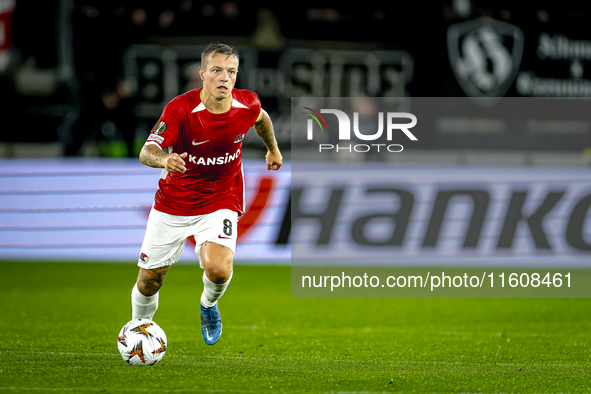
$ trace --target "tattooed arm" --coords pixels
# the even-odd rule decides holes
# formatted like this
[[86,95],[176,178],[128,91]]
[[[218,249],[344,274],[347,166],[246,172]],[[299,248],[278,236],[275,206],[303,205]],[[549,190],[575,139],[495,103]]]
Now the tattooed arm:
[[139,157],[142,164],[155,168],[165,168],[168,172],[179,173],[183,173],[186,171],[184,159],[188,155],[186,152],[179,155],[177,153],[167,154],[158,146],[154,144],[150,144],[148,145],[144,145],[140,153]]
[[265,144],[267,148],[266,161],[268,170],[279,170],[282,165],[282,156],[278,147],[275,137],[272,123],[270,118],[266,111],[262,110],[261,118],[255,123],[255,130],[258,135]]

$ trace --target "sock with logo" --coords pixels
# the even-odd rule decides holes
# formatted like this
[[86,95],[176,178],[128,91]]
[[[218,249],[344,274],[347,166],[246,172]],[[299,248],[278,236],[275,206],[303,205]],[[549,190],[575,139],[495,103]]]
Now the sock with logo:
[[131,293],[132,307],[132,319],[143,318],[152,320],[155,313],[158,307],[159,292],[151,296],[145,296],[141,294],[136,283],[133,288]]
[[211,281],[204,271],[203,276],[204,289],[201,298],[201,304],[206,307],[210,307],[214,306],[217,301],[224,293],[226,289],[232,278],[233,271],[227,281],[221,284],[217,284]]

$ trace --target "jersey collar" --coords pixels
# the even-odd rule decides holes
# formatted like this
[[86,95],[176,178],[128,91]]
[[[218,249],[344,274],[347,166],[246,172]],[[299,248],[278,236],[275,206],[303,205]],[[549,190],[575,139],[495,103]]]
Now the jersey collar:
[[[233,98],[231,107],[241,108],[245,108],[247,109],[250,108],[240,102]],[[191,111],[193,113],[201,111],[207,109],[203,103],[202,101],[200,104]]]

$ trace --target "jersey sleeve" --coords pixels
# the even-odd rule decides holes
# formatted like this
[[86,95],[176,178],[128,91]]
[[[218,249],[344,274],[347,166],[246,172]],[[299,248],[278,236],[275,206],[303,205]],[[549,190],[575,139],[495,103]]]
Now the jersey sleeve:
[[255,120],[253,123],[253,124],[260,120],[262,116],[263,111],[262,110],[262,105],[258,96],[259,95],[254,94],[256,99],[256,105]]
[[253,110],[252,112],[253,116],[252,121],[252,125],[253,125],[262,118],[262,106],[259,98],[257,94],[251,91],[245,91],[248,97],[247,102],[248,100],[248,106]]
[[154,144],[158,146],[162,149],[165,149],[174,144],[177,138],[182,122],[179,100],[175,99],[168,103],[159,119],[154,126],[145,144],[147,145]]

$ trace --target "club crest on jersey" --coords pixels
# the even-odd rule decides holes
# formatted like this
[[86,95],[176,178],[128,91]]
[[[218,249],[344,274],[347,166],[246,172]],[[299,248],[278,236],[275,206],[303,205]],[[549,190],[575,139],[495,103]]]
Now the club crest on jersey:
[[149,258],[145,253],[141,253],[140,256],[140,260],[145,263],[147,263],[149,259]]
[[237,143],[243,140],[245,135],[246,134],[240,134],[240,136],[239,134],[234,142],[235,143]]
[[167,124],[163,121],[159,121],[154,127],[151,132],[151,134],[160,135],[164,134],[166,132],[167,128]]

